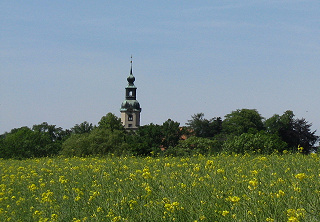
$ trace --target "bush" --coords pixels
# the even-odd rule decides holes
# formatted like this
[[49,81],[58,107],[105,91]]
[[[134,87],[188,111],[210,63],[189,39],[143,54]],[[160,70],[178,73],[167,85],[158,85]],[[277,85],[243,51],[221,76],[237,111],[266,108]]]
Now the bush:
[[227,152],[244,153],[250,153],[255,152],[265,154],[270,154],[274,152],[275,150],[281,152],[286,148],[287,144],[280,139],[278,135],[272,134],[267,134],[263,132],[261,132],[254,134],[250,133],[246,133],[242,134],[239,136],[235,136],[230,139],[226,140],[223,145],[223,150]]
[[178,145],[174,147],[169,147],[166,151],[165,153],[170,155],[177,156],[189,155],[198,154],[210,154],[214,152],[217,145],[217,141],[206,138],[196,137],[197,136],[192,136],[184,140],[180,140]]
[[110,153],[118,154],[119,155],[123,153],[127,147],[124,141],[124,132],[121,130],[115,130],[111,131],[110,129],[103,129],[95,128],[89,135],[88,133],[82,134],[74,134],[68,139],[63,143],[62,148],[61,154],[68,156],[77,156],[100,155],[104,155]]
[[61,147],[61,143],[60,140],[53,140],[48,132],[44,132],[34,131],[27,127],[23,127],[11,130],[11,132],[4,134],[0,140],[0,158],[15,158],[19,159],[35,157],[42,157],[56,155],[59,151]]

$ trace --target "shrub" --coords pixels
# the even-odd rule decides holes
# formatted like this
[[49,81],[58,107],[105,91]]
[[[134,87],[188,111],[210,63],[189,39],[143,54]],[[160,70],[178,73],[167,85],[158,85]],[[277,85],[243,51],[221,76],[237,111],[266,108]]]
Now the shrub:
[[217,146],[217,141],[206,138],[196,137],[197,136],[192,136],[184,140],[180,140],[178,145],[175,147],[170,147],[166,152],[176,156],[180,156],[194,154],[205,154],[212,153],[215,149],[216,144]]
[[62,148],[61,154],[68,156],[79,156],[98,155],[102,155],[110,153],[120,154],[125,151],[126,147],[124,143],[124,132],[121,130],[115,130],[111,131],[110,129],[103,129],[95,128],[89,135],[88,133],[82,134],[75,134],[73,135],[63,143]]
[[259,152],[257,153],[269,154],[273,153],[275,150],[281,152],[286,148],[287,144],[280,139],[278,135],[272,134],[267,134],[263,132],[261,132],[254,134],[250,133],[246,133],[242,134],[239,136],[235,136],[230,139],[226,140],[223,145],[223,150],[227,152],[244,153]]

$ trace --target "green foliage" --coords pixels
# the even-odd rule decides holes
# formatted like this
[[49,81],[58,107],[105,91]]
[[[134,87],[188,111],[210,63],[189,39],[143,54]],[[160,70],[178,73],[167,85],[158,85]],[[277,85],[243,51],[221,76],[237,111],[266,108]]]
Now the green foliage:
[[192,136],[184,140],[180,140],[178,145],[168,150],[167,153],[176,156],[191,155],[198,154],[210,154],[214,153],[216,149],[217,141],[211,139],[193,136]]
[[312,124],[309,124],[304,118],[300,119],[295,119],[292,111],[288,110],[284,114],[280,116],[276,114],[270,118],[265,121],[265,125],[267,130],[267,132],[279,135],[282,140],[288,144],[288,149],[295,149],[299,146],[302,146],[304,148],[304,152],[308,153],[314,149],[314,144],[318,141],[319,137],[315,135],[316,131],[311,132],[311,128]]
[[0,154],[0,158],[20,158],[40,157],[56,155],[60,151],[62,143],[69,134],[61,128],[56,128],[55,125],[50,125],[45,122],[38,125],[34,125],[32,129],[27,127],[23,127],[16,129],[11,130],[10,132],[3,135],[1,139]]
[[250,133],[244,133],[238,136],[235,136],[231,138],[226,140],[223,145],[223,150],[227,152],[242,153],[255,153],[270,154],[276,151],[281,152],[286,148],[287,144],[280,139],[277,135],[273,134],[267,134],[264,132],[259,132],[254,134]]
[[125,136],[124,131],[120,130],[116,130],[96,128],[89,133],[79,134],[74,134],[68,139],[63,143],[62,148],[61,154],[68,156],[78,156],[99,155],[103,155],[112,153],[117,154],[121,154],[126,151],[122,148],[127,147],[124,140]]
[[130,146],[130,149],[134,154],[139,155],[150,155],[150,152],[154,151],[158,151],[159,152],[163,139],[163,137],[162,126],[155,124],[152,123],[150,124],[139,127],[137,131],[134,133],[127,136],[127,142]]
[[89,155],[90,141],[89,143],[88,136],[90,134],[85,134],[72,134],[62,145],[62,149],[60,153],[63,155],[68,156],[84,156]]
[[21,128],[12,130],[10,133],[6,134],[3,140],[3,145],[1,148],[1,158],[28,158],[36,156],[41,156],[45,148],[46,144],[50,142],[50,139],[48,135],[41,136],[41,133],[32,131],[29,127],[22,127]]
[[119,130],[123,131],[124,129],[124,128],[121,122],[121,119],[116,116],[113,114],[109,112],[107,115],[102,117],[98,124],[98,128],[103,129],[109,129],[113,132],[115,130]]
[[107,115],[102,117],[98,124],[98,128],[93,128],[91,124],[85,122],[72,128],[72,131],[76,134],[74,134],[68,139],[63,143],[62,148],[61,154],[68,156],[77,156],[100,155],[104,155],[112,153],[115,154],[122,154],[128,150],[128,146],[125,142],[125,138],[126,134],[123,126],[122,127],[121,119],[117,117],[112,113],[108,113]]
[[65,131],[60,127],[57,128],[56,125],[50,125],[46,122],[43,122],[43,123],[36,125],[35,124],[32,128],[33,131],[46,134],[49,135],[50,138],[52,142],[58,141],[62,141],[64,139],[68,136],[69,136],[70,132],[69,131]]
[[162,142],[163,147],[167,148],[171,147],[175,147],[178,143],[180,139],[184,132],[180,127],[180,123],[174,121],[170,119],[167,120],[167,121],[163,123],[162,128],[163,139]]
[[84,122],[80,124],[76,124],[73,128],[71,128],[72,133],[79,134],[90,133],[94,128],[92,124],[93,123],[87,123],[89,122],[85,121]]
[[225,116],[223,122],[220,117],[206,120],[203,113],[196,114],[187,122],[188,127],[180,127],[180,123],[169,119],[161,125],[151,124],[139,127],[137,131],[126,132],[119,118],[110,112],[101,118],[97,127],[85,122],[76,125],[69,130],[64,130],[60,127],[43,122],[30,128],[24,127],[13,129],[8,133],[0,135],[0,158],[23,158],[52,156],[61,153],[68,156],[80,156],[114,154],[120,155],[126,153],[141,156],[163,154],[180,156],[185,155],[192,155],[196,153],[210,154],[222,151],[241,153],[252,152],[271,153],[275,150],[281,151],[285,149],[292,150],[303,146],[303,152],[308,153],[315,150],[314,146],[320,137],[315,135],[315,131],[311,131],[311,125],[304,119],[295,119],[292,111],[287,111],[281,116],[275,115],[263,122],[263,118],[255,109],[238,109]]
[[188,123],[185,125],[188,125],[196,136],[198,137],[202,137],[206,138],[213,137],[218,134],[222,131],[222,121],[220,117],[209,120],[205,119],[203,113],[200,113],[192,115],[192,120],[188,120]]
[[174,121],[169,119],[161,125],[156,125],[151,123],[151,124],[139,127],[137,131],[133,134],[127,136],[127,141],[129,144],[132,153],[138,155],[147,155],[158,153],[161,151],[161,148],[168,149],[174,147],[178,144],[181,137],[186,131],[181,127],[180,128],[180,123]]
[[223,131],[227,134],[240,135],[244,133],[253,132],[257,132],[264,129],[263,118],[255,109],[239,109],[235,111],[233,111],[225,116],[225,119],[222,124]]

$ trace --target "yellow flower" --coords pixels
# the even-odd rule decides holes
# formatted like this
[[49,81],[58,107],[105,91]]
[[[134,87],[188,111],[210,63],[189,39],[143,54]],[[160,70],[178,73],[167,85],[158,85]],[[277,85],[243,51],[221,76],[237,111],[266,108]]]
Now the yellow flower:
[[251,186],[256,187],[258,184],[258,182],[256,178],[254,178],[254,179],[249,181],[249,183]]
[[293,216],[292,216],[288,218],[288,222],[299,222],[298,218]]
[[236,196],[231,197],[230,195],[227,199],[226,197],[226,199],[234,203],[239,202],[241,198]]
[[303,180],[305,177],[306,179],[306,177],[305,173],[298,173],[300,174],[296,174],[295,177],[300,180]]
[[279,190],[277,196],[277,197],[282,196],[286,195],[285,194],[282,190]]
[[116,222],[121,220],[121,216],[117,216],[115,217],[110,221],[115,222]]
[[151,186],[147,186],[146,188],[145,186],[145,191],[146,189],[147,193],[151,193],[152,191],[150,187]]
[[58,216],[57,214],[52,214],[51,217],[52,222],[53,221],[57,220]]
[[231,212],[227,211],[222,211],[222,216],[225,216],[229,214]]
[[62,184],[69,182],[67,181],[69,180],[65,179],[65,176],[59,176],[59,182]]
[[145,171],[145,168],[144,171],[142,175],[143,178],[145,179],[152,178],[151,173],[149,171]]
[[46,193],[45,191],[42,195],[41,203],[42,202],[52,202],[53,201],[52,196],[53,198],[53,192],[49,190],[48,189]]
[[39,188],[34,184],[32,184],[28,186],[28,189],[32,191],[34,191]]
[[298,150],[299,152],[303,152],[303,148],[304,149],[302,146],[298,145]]
[[208,166],[213,165],[214,161],[213,163],[213,160],[207,160],[206,165]]
[[224,169],[219,169],[218,168],[217,173],[224,173],[225,172]]
[[304,217],[306,212],[305,209],[301,208],[302,209],[296,209],[298,210],[292,209],[288,209],[287,211],[288,221],[293,222],[298,222],[300,217],[304,218],[302,217]]

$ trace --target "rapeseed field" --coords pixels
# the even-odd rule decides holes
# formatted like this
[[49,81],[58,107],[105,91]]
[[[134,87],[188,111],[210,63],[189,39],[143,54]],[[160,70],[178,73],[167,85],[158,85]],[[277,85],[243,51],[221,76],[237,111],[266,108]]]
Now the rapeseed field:
[[299,154],[289,154],[265,156],[261,155],[234,155],[220,154],[215,156],[171,157],[112,157],[64,158],[63,157],[19,160],[0,160],[0,221],[117,221],[241,221],[245,222],[252,221],[320,221],[320,157],[316,154],[307,155]]

